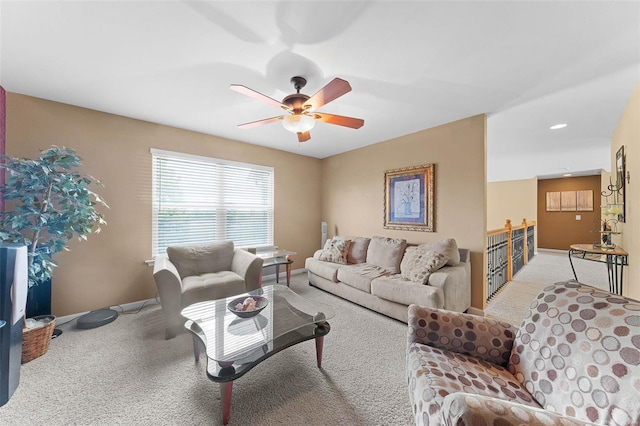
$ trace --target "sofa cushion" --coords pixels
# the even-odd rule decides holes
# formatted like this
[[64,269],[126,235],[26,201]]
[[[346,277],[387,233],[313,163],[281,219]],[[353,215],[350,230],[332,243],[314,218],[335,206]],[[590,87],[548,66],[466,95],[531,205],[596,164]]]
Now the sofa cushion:
[[340,268],[344,266],[340,264],[322,261],[317,258],[307,258],[305,262],[305,268],[311,273],[319,276],[326,279],[337,283],[339,281],[337,277],[337,273]]
[[385,276],[374,279],[371,283],[371,294],[383,299],[402,304],[409,305],[413,303],[432,308],[444,308],[444,295],[441,289],[421,284],[402,278],[400,274],[396,275]]
[[517,334],[509,363],[509,369],[545,409],[599,424],[638,424],[640,417],[640,386],[637,379],[640,375],[640,302],[620,296],[570,280],[546,287],[533,301]]
[[[444,398],[449,394],[457,392],[489,396],[511,401],[533,407],[539,407],[523,386],[503,367],[468,356],[418,343],[412,343],[407,347],[407,359],[408,385],[414,413],[421,413],[423,417],[420,424],[429,425],[441,425],[440,411]],[[478,419],[478,424],[482,424],[482,419]]]
[[170,260],[175,266],[182,280],[186,277],[222,271],[230,271],[234,252],[234,243],[230,240],[226,240],[202,245],[176,246],[167,247],[167,254]]
[[429,251],[419,247],[407,247],[400,265],[400,275],[404,278],[419,284],[426,284],[431,273],[439,269],[447,263],[448,257],[434,251]]
[[182,296],[182,303],[184,307],[194,303],[210,299],[218,299],[235,295],[245,292],[245,282],[242,277],[231,271],[222,271],[215,273],[208,273],[186,277],[183,281]]
[[351,243],[347,257],[347,262],[350,264],[356,264],[365,263],[366,261],[367,250],[370,242],[370,238],[362,237],[357,237],[355,238],[351,238]]
[[440,253],[448,257],[447,265],[451,266],[455,266],[461,262],[460,255],[457,244],[455,239],[451,238],[447,238],[437,242],[431,243],[427,243],[419,245],[419,247],[426,250],[433,251]]
[[376,278],[390,274],[386,269],[379,266],[366,263],[361,263],[363,264],[345,266],[338,269],[337,277],[340,282],[365,292],[370,293],[371,291],[371,281]]
[[319,256],[319,260],[336,263],[343,264],[347,264],[347,256],[351,242],[351,240],[347,240],[340,237],[335,237],[330,240],[327,240],[323,249]]
[[405,239],[395,239],[378,236],[374,236],[370,242],[367,251],[367,263],[385,268],[392,274],[396,274],[400,272],[400,265],[407,243]]

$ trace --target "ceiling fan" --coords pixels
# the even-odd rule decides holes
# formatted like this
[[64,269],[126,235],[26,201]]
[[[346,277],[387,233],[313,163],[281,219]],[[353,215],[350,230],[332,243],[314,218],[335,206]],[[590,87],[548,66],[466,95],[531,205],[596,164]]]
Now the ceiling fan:
[[240,128],[247,129],[281,120],[286,129],[297,134],[299,142],[304,142],[310,139],[310,130],[314,127],[316,120],[328,123],[357,129],[363,126],[364,120],[356,118],[317,112],[317,109],[352,90],[350,84],[345,80],[336,77],[311,97],[299,92],[307,83],[305,78],[299,76],[290,78],[297,93],[286,96],[281,102],[242,85],[233,84],[229,87],[235,91],[288,111],[290,114],[260,120],[239,125]]

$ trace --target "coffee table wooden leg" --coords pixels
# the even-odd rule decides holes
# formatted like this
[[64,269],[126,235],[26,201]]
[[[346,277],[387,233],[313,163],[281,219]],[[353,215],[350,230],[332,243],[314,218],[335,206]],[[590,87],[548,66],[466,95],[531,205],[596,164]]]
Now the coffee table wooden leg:
[[286,268],[286,273],[287,287],[290,287],[291,266],[291,263],[287,263]]
[[231,406],[232,392],[233,382],[232,381],[228,382],[222,383],[220,385],[221,395],[221,399],[223,415],[223,424],[226,425],[230,422]]
[[322,359],[323,351],[323,346],[324,336],[320,336],[315,338],[316,348],[317,364],[318,368],[321,368]]

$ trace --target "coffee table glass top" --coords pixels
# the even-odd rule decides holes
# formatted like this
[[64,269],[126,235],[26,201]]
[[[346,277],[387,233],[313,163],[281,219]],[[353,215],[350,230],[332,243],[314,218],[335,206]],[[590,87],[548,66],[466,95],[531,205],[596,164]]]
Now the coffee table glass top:
[[[334,311],[330,306],[316,302],[298,295],[284,285],[269,285],[253,291],[224,299],[201,302],[189,306],[182,310],[182,315],[189,320],[185,326],[198,335],[204,344],[208,358],[223,364],[242,364],[255,362],[269,353],[276,352],[284,347],[290,346],[290,339],[282,336],[293,337],[297,334],[312,334],[316,324],[321,324],[334,316]],[[256,295],[266,297],[269,301],[268,305],[256,316],[248,318],[240,318],[226,308],[228,303],[245,295],[249,296]]]

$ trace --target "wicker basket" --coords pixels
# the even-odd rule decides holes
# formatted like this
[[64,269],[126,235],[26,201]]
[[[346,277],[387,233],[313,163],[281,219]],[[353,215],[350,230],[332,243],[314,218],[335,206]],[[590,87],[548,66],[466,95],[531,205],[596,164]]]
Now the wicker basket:
[[43,355],[47,352],[48,348],[55,325],[55,316],[49,315],[32,317],[36,320],[49,320],[49,323],[41,327],[31,329],[23,328],[22,354],[21,361],[23,364]]

